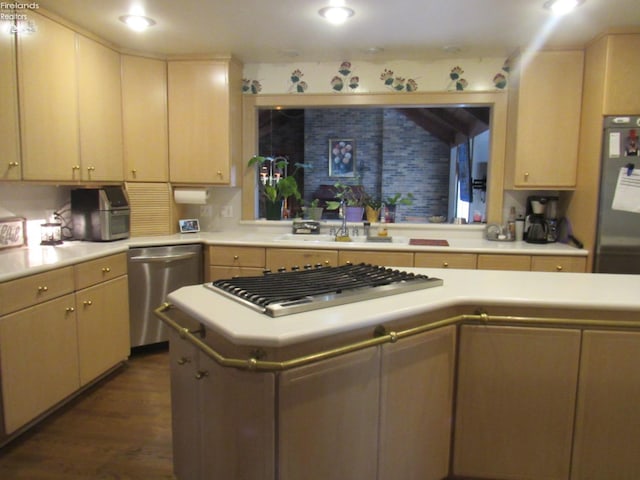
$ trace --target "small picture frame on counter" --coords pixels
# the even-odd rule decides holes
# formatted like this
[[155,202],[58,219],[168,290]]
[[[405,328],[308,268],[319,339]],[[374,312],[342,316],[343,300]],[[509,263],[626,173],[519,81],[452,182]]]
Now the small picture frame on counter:
[[0,219],[0,250],[7,248],[24,246],[26,243],[26,219],[21,217],[8,217]]
[[196,233],[200,231],[199,219],[180,219],[179,222],[180,233]]

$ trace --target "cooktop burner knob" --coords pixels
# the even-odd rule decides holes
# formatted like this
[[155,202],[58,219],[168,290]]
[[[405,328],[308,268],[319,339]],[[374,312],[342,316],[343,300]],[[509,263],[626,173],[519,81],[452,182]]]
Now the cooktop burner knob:
[[292,265],[291,271],[298,271],[300,269],[299,266],[295,265],[293,267]]
[[322,268],[322,264],[320,263],[316,263],[315,266],[315,268]]
[[276,270],[280,273],[286,272],[286,268],[284,267],[280,267]]
[[261,272],[265,275],[270,274],[272,273],[270,269],[265,269]]
[[304,267],[305,270],[309,270],[312,269],[312,265],[310,264],[305,264]]

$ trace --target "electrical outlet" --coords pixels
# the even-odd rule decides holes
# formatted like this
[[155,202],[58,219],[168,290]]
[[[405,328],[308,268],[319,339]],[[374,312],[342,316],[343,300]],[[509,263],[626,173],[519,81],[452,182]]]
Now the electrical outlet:
[[233,216],[233,212],[232,207],[231,205],[224,205],[221,209],[221,216],[227,218],[229,218]]
[[213,207],[210,205],[205,205],[200,207],[200,215],[204,217],[212,217],[213,215]]

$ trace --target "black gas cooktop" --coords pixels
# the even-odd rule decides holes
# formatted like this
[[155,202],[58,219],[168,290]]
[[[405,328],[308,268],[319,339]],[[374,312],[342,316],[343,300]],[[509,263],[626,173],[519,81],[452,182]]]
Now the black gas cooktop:
[[360,264],[335,267],[308,267],[293,271],[274,273],[269,272],[260,276],[231,278],[207,283],[206,287],[235,300],[249,307],[266,314],[275,317],[391,295],[443,285],[441,279],[426,276],[368,264]]

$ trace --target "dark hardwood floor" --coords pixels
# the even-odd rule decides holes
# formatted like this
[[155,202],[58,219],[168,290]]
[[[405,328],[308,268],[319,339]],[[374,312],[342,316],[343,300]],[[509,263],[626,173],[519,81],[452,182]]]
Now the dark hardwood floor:
[[34,428],[0,450],[0,479],[12,480],[139,479],[174,479],[172,472],[172,457],[169,364],[167,348],[135,353],[125,366],[77,398]]

